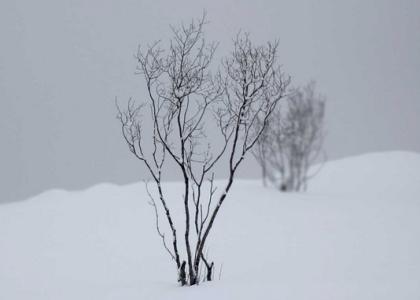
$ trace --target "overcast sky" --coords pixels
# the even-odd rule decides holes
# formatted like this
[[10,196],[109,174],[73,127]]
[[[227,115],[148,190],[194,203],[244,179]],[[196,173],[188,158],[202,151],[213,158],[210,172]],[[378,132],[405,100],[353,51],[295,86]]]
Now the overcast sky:
[[[139,43],[145,44],[168,36],[169,26],[199,16],[205,8],[210,21],[206,30],[210,39],[220,40],[218,55],[225,55],[231,46],[231,38],[241,29],[249,31],[258,42],[276,38],[280,39],[280,61],[296,86],[314,78],[319,91],[327,96],[327,126],[328,134],[325,146],[330,160],[371,151],[400,150],[420,151],[420,0],[297,1],[293,0],[254,1],[203,1],[81,0],[69,1],[47,0],[0,0],[0,202],[22,199],[51,188],[80,189],[101,182],[127,183],[140,180],[147,174],[141,164],[131,157],[121,137],[115,114],[114,98],[126,99],[131,96],[140,101],[144,95],[141,86],[141,77],[133,75],[136,65],[133,56]],[[242,166],[240,177],[259,177],[260,171],[250,156],[248,162]]]

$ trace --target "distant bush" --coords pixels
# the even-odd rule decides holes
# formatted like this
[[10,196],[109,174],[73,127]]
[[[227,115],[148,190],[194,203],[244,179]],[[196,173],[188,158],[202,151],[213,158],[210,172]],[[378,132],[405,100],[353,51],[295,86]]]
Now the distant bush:
[[315,83],[312,82],[304,86],[292,89],[286,99],[285,105],[279,105],[270,117],[264,131],[252,152],[262,169],[262,175],[265,186],[268,182],[282,191],[299,191],[307,189],[307,182],[315,174],[309,174],[309,169],[312,164],[318,160],[323,152],[322,148],[324,137],[324,131],[323,127],[325,111],[325,100],[322,96],[315,94]]

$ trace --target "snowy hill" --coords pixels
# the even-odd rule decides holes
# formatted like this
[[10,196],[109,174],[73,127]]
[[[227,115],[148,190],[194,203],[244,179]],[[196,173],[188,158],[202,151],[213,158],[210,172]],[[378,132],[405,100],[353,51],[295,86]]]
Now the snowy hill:
[[[153,215],[142,183],[120,187],[104,183],[80,192],[50,191],[23,202],[0,205],[0,299],[236,299],[420,299],[420,154],[401,152],[368,154],[327,163],[319,174],[310,184],[310,192],[303,194],[286,194],[262,187],[259,181],[238,180],[219,217],[209,245],[209,252],[215,260],[217,277],[221,274],[221,279],[192,288],[180,288],[174,281],[173,267],[155,232]],[[177,202],[178,183],[166,183],[165,188]]]
[[400,193],[419,196],[415,193],[419,191],[420,181],[420,154],[411,152],[389,152],[365,154],[331,162],[328,163],[322,167],[320,176],[314,177],[309,186],[311,192],[351,194],[365,193],[374,194]]

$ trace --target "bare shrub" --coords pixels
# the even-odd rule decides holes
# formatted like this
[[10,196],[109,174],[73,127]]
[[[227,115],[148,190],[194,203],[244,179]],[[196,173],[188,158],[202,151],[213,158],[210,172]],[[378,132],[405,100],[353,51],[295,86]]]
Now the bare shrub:
[[[214,264],[204,253],[206,243],[219,211],[231,188],[237,169],[263,132],[269,117],[284,94],[289,81],[280,71],[277,59],[277,43],[268,43],[264,46],[253,46],[248,34],[240,34],[236,37],[232,54],[224,60],[220,70],[212,75],[211,66],[217,43],[207,42],[204,36],[203,28],[206,22],[204,18],[178,27],[172,27],[172,38],[166,48],[160,42],[156,42],[143,50],[139,49],[137,56],[139,74],[143,75],[147,89],[147,100],[136,106],[132,100],[125,109],[118,108],[118,118],[121,122],[122,134],[132,154],[146,166],[156,186],[158,198],[148,190],[156,218],[156,228],[166,250],[175,263],[178,271],[178,281],[183,285],[196,285],[202,280],[212,280]],[[172,212],[167,202],[173,195],[165,194],[162,184],[164,170],[173,165],[178,169],[183,185],[183,200],[177,204],[183,207],[184,215],[182,227],[175,224]],[[226,157],[229,178],[220,193],[216,194],[214,166]],[[208,138],[208,130],[216,128],[223,143],[215,149],[213,141]],[[161,212],[169,227],[169,236],[163,231]],[[143,125],[147,117],[151,118],[149,128]],[[203,265],[206,272],[206,276],[200,275]],[[153,145],[147,152],[147,144]],[[143,110],[143,117],[139,116]]]
[[265,185],[269,182],[282,191],[300,191],[306,189],[308,180],[317,173],[308,174],[310,166],[320,159],[320,155],[324,153],[324,157],[321,160],[325,159],[325,154],[322,150],[324,135],[323,125],[325,110],[325,101],[323,97],[315,93],[315,83],[312,82],[303,87],[291,89],[284,106],[278,106],[269,119],[269,123],[258,142],[258,144],[253,150],[254,156],[262,168],[262,173],[263,181]]

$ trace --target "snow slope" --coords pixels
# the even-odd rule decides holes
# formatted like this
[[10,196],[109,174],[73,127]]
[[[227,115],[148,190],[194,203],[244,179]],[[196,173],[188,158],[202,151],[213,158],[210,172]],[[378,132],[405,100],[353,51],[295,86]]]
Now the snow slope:
[[[322,167],[322,173],[318,176],[314,177],[309,186],[311,192],[350,194],[356,194],[364,193],[380,195],[392,193],[414,195],[419,191],[420,179],[420,154],[411,152],[396,151],[361,155],[331,162]],[[314,169],[319,170],[315,166]]]
[[[311,184],[307,194],[286,194],[262,187],[259,181],[238,180],[216,223],[209,250],[217,265],[216,272],[223,266],[220,280],[190,288],[180,288],[174,281],[174,269],[155,232],[153,215],[142,183],[120,187],[108,184],[101,184],[81,192],[49,191],[26,201],[0,205],[0,299],[238,299],[420,299],[420,154],[401,152],[368,154],[327,163]],[[164,190],[171,195],[172,204],[179,200],[179,183],[167,183]]]

